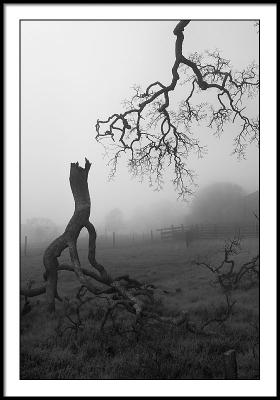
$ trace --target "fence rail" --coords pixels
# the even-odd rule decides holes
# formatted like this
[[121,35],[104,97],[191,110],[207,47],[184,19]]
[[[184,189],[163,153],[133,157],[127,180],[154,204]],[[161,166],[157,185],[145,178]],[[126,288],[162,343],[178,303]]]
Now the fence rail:
[[185,226],[183,225],[157,229],[160,233],[161,239],[164,240],[186,240],[186,238],[190,236],[194,239],[227,238],[225,237],[239,235],[242,237],[259,237],[259,224],[243,225],[229,225],[207,224],[202,225],[195,225]]

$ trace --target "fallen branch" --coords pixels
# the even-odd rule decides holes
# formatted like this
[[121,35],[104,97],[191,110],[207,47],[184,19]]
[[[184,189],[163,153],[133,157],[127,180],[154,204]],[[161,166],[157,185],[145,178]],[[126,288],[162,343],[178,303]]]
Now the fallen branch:
[[[44,278],[46,283],[36,288],[27,287],[21,289],[21,293],[26,298],[38,296],[46,293],[48,307],[48,311],[52,312],[55,311],[55,299],[61,300],[57,291],[58,271],[69,271],[74,273],[80,284],[80,297],[83,289],[94,295],[95,298],[102,296],[107,299],[109,305],[101,327],[103,327],[109,317],[116,308],[123,308],[135,316],[136,322],[142,318],[146,303],[146,299],[153,300],[153,293],[155,286],[141,282],[126,275],[122,275],[114,278],[109,274],[104,266],[97,262],[95,257],[96,249],[96,232],[93,224],[89,221],[90,209],[91,205],[87,179],[91,164],[86,159],[84,168],[80,167],[78,163],[71,163],[70,174],[70,184],[75,203],[75,208],[74,213],[67,226],[63,234],[58,237],[49,245],[44,254],[43,261],[45,268]],[[89,235],[88,248],[88,260],[92,269],[84,268],[80,262],[77,247],[77,240],[81,230],[84,226],[87,230]],[[62,251],[68,248],[71,260],[71,263],[59,263],[58,259]],[[95,282],[102,285],[102,287],[96,286]],[[80,312],[77,308],[76,313]]]

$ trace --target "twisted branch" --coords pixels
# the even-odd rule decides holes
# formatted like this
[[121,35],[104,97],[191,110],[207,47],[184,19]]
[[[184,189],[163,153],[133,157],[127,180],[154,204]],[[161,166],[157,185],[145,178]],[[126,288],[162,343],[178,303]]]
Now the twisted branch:
[[[86,290],[97,297],[101,295],[105,296],[113,305],[108,310],[108,315],[119,305],[123,305],[131,313],[135,315],[136,321],[142,317],[142,313],[145,307],[145,302],[142,297],[153,298],[153,286],[145,284],[129,277],[128,275],[124,275],[114,278],[107,272],[106,268],[97,261],[95,256],[96,252],[96,240],[97,236],[94,226],[89,220],[91,204],[87,180],[91,164],[86,160],[84,168],[80,167],[78,163],[72,163],[70,170],[70,184],[75,203],[75,208],[74,213],[67,226],[63,234],[56,239],[49,245],[44,254],[43,260],[45,268],[44,278],[46,283],[40,287],[32,288],[33,282],[26,287],[21,289],[21,295],[25,296],[25,302],[26,306],[30,311],[30,304],[27,298],[37,296],[46,293],[48,309],[52,313],[55,309],[55,299],[60,299],[57,291],[58,271],[69,271],[74,273],[79,281],[81,290]],[[84,226],[87,230],[89,235],[88,250],[88,260],[92,269],[85,268],[81,265],[77,248],[77,240],[81,230]],[[68,247],[71,260],[70,264],[65,263],[59,264],[58,259],[62,251]],[[95,285],[94,282],[102,283],[102,288]]]
[[[193,124],[199,124],[201,120],[208,119],[208,126],[216,129],[216,133],[220,134],[224,129],[226,123],[239,121],[240,129],[234,140],[234,152],[239,156],[244,156],[246,148],[248,142],[259,142],[259,123],[258,118],[249,118],[243,105],[243,99],[257,95],[259,87],[259,81],[257,67],[254,63],[242,72],[232,72],[229,60],[225,60],[218,51],[206,52],[206,57],[195,53],[186,58],[182,52],[184,39],[184,31],[191,20],[182,20],[176,26],[173,32],[176,37],[175,46],[175,59],[171,72],[171,81],[167,86],[158,81],[152,82],[144,91],[138,86],[134,87],[135,95],[129,100],[125,100],[124,104],[126,111],[122,113],[115,113],[102,121],[98,119],[95,127],[97,133],[96,137],[97,141],[107,140],[114,149],[114,157],[110,160],[111,170],[111,176],[115,175],[120,156],[125,153],[129,153],[129,169],[133,175],[149,177],[150,184],[158,189],[162,188],[164,166],[171,166],[174,171],[173,183],[180,196],[184,197],[193,192],[195,175],[193,170],[187,166],[186,161],[193,151],[200,157],[205,153],[205,149],[193,135],[191,129]],[[187,76],[184,82],[189,92],[179,108],[178,113],[170,110],[170,95],[176,88],[180,79],[180,74]],[[196,104],[196,94],[213,89],[219,108],[210,106],[206,103]]]

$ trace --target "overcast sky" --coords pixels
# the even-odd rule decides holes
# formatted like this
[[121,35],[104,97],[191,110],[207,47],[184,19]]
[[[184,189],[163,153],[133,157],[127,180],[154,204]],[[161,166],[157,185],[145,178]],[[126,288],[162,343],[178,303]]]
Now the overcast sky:
[[[177,21],[21,21],[21,158],[22,222],[31,217],[45,217],[62,224],[68,221],[73,211],[73,200],[68,180],[70,163],[78,161],[83,164],[85,156],[93,163],[89,178],[89,185],[92,201],[92,218],[99,224],[111,209],[119,208],[129,216],[142,207],[162,201],[169,201],[180,210],[187,210],[187,204],[177,201],[177,195],[170,183],[171,174],[167,173],[166,184],[162,192],[154,192],[146,182],[141,183],[130,177],[123,162],[114,181],[108,182],[109,169],[103,156],[103,147],[95,141],[95,123],[98,118],[102,119],[122,110],[121,102],[132,94],[131,87],[136,83],[144,87],[150,83],[158,80],[165,84],[170,83],[174,52],[175,37],[172,33]],[[252,21],[192,21],[185,30],[184,54],[219,48],[225,58],[229,58],[236,69],[242,69],[254,60],[258,63],[258,35]],[[202,159],[191,158],[190,165],[198,173],[197,182],[201,187],[216,181],[227,181],[240,184],[249,193],[258,189],[258,149],[253,145],[248,148],[246,161],[239,161],[231,155],[233,138],[237,127],[229,126],[220,139],[211,135],[206,129],[198,128],[196,133],[208,147],[208,154]]]

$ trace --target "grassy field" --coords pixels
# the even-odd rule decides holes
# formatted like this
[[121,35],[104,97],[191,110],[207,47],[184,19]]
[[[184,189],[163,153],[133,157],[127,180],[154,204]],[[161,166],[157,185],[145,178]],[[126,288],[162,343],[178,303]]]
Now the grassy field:
[[[224,379],[224,372],[222,355],[226,350],[235,349],[237,353],[238,379],[259,379],[259,286],[255,284],[242,287],[234,291],[233,297],[236,301],[233,315],[222,325],[211,324],[204,334],[190,333],[184,325],[177,327],[168,325],[158,324],[145,328],[136,334],[132,332],[117,333],[110,324],[100,331],[100,322],[105,312],[106,301],[100,299],[90,303],[83,309],[82,317],[84,326],[76,332],[72,329],[68,329],[62,334],[61,326],[67,327],[67,322],[62,305],[58,304],[56,316],[45,315],[45,295],[31,299],[32,311],[21,318],[21,379]],[[213,276],[207,269],[193,264],[193,260],[217,262],[223,258],[224,240],[201,240],[192,243],[188,248],[181,242],[148,242],[122,243],[115,248],[101,243],[97,244],[97,258],[113,276],[128,273],[132,277],[155,284],[158,288],[154,307],[159,313],[173,315],[183,310],[188,312],[191,320],[198,323],[223,310],[225,299],[218,286],[213,285]],[[22,255],[21,266],[21,281],[24,286],[29,279],[36,280],[35,286],[43,282],[42,277],[43,270],[42,259],[44,247],[28,248],[27,256]],[[70,272],[59,272],[59,292],[62,297],[74,298],[79,286],[74,274]],[[235,258],[240,262],[245,262],[258,253],[258,240],[251,238],[242,240],[242,252]],[[86,243],[79,241],[80,258],[83,265],[88,267]],[[120,315],[118,323],[125,327],[129,321],[125,315]],[[61,255],[61,261],[69,261],[68,253]]]

